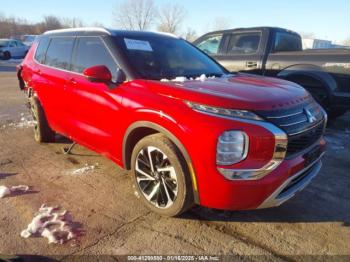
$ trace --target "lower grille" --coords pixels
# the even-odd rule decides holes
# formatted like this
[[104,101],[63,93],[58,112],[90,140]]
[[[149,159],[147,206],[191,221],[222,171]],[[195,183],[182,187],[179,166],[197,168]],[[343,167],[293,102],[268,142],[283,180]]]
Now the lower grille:
[[278,197],[281,197],[294,187],[296,186],[313,172],[314,172],[314,169],[321,163],[317,163],[310,167],[298,176],[296,177],[292,180],[290,182],[280,193]]

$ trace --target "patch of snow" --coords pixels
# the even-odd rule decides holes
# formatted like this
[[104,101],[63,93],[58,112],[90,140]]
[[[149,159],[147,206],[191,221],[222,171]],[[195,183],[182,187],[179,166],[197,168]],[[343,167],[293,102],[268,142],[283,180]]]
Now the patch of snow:
[[208,77],[204,74],[202,74],[202,75],[196,78],[189,78],[182,76],[180,76],[170,80],[168,79],[162,79],[159,81],[164,82],[183,82],[181,83],[188,81],[199,81],[204,82],[208,80],[209,79],[213,79],[217,78],[215,76],[209,77]]
[[13,186],[9,188],[5,186],[0,186],[0,199],[10,195],[13,193],[25,193],[29,191],[30,190],[29,186],[24,185],[20,185],[18,186]]
[[202,76],[196,78],[196,79],[194,80],[203,82],[207,80],[207,76],[204,74],[200,75]]
[[73,226],[73,222],[71,217],[66,210],[62,211],[57,207],[47,207],[45,204],[40,207],[39,211],[35,215],[33,219],[26,229],[22,231],[20,235],[24,238],[28,238],[34,236],[39,236],[47,238],[49,244],[63,244],[70,240],[77,238],[77,234],[74,231]]
[[175,82],[183,82],[188,81],[188,78],[187,78],[183,76],[179,76],[181,77],[177,77],[171,81]]
[[92,172],[93,171],[98,168],[99,164],[97,162],[95,165],[91,165],[85,164],[85,166],[81,168],[74,170],[72,172],[73,175],[81,175]]
[[5,197],[6,196],[10,195],[11,193],[10,189],[8,187],[4,186],[0,186],[0,199]]
[[8,124],[5,124],[1,126],[1,129],[10,128],[18,129],[29,128],[35,126],[35,122],[36,123],[33,119],[31,115],[26,115],[23,113],[22,112],[21,117],[19,122],[12,122]]

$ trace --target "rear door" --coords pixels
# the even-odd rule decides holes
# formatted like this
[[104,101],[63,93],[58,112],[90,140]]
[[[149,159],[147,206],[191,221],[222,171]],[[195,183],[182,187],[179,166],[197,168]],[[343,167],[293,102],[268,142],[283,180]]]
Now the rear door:
[[236,72],[239,71],[260,74],[262,73],[264,52],[264,48],[265,44],[263,40],[263,35],[262,31],[258,30],[237,30],[225,34],[223,40],[225,43],[223,54],[224,54],[219,61],[222,65],[230,71]]
[[84,78],[83,71],[87,68],[98,65],[104,65],[108,67],[112,74],[114,82],[116,79],[116,75],[118,68],[116,61],[102,39],[97,37],[78,37],[73,57],[72,72],[69,76],[68,83],[68,90],[67,94],[69,103],[68,108],[70,113],[69,117],[70,121],[69,125],[70,133],[75,140],[101,153],[108,153],[116,146],[113,142],[113,133],[117,132],[119,118],[118,114],[120,110],[121,98],[117,92],[110,92],[114,85],[109,86],[102,83],[93,83]]
[[[33,72],[33,81],[36,87],[35,89],[38,94],[40,101],[43,106],[50,125],[55,130],[62,134],[67,135],[68,131],[66,119],[70,115],[67,107],[68,99],[66,93],[68,74],[68,70],[70,70],[72,53],[75,40],[75,37],[51,37],[39,44],[35,59],[37,63]],[[42,50],[46,45],[48,46],[46,50]],[[40,55],[38,52],[41,50]],[[42,48],[39,46],[42,44]]]

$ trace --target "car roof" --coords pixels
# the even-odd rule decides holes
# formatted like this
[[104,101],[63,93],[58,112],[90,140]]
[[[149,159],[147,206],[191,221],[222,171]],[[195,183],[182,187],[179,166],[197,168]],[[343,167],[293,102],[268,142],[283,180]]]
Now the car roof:
[[137,31],[119,30],[111,29],[96,27],[82,27],[84,28],[79,28],[63,29],[48,31],[43,34],[43,35],[62,36],[85,36],[92,35],[90,36],[102,35],[130,37],[136,37],[157,36],[161,36],[168,37],[177,38],[177,36],[168,33],[156,32]]
[[210,32],[204,35],[219,33],[227,33],[237,31],[252,31],[257,30],[255,31],[267,30],[283,32],[286,32],[298,35],[300,35],[296,32],[288,29],[277,27],[262,26],[260,27],[246,27],[238,28],[223,30],[216,31]]

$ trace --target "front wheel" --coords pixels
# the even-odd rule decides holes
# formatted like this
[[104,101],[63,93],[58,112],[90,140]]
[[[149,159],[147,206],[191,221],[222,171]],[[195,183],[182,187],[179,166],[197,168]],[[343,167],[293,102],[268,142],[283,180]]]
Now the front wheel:
[[194,204],[191,180],[187,170],[185,161],[176,146],[166,137],[160,134],[156,134],[143,138],[135,147],[132,156],[132,171],[137,194],[149,209],[163,216],[177,216],[189,209]]

